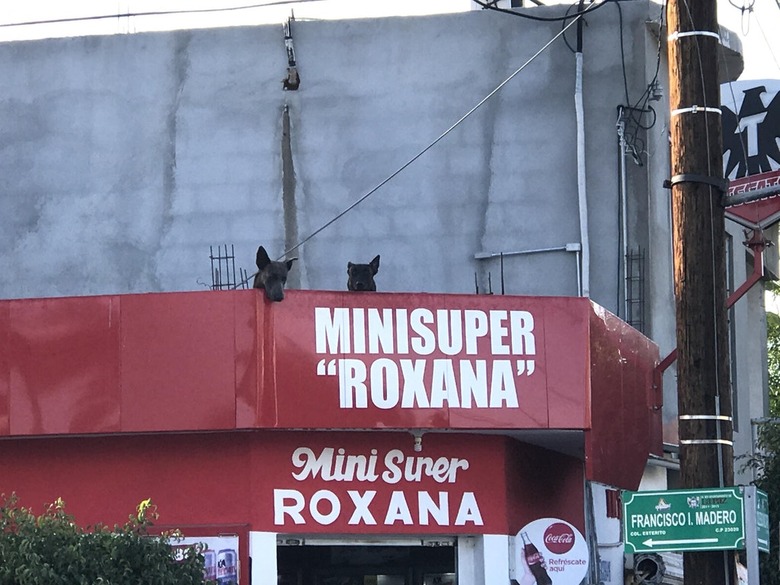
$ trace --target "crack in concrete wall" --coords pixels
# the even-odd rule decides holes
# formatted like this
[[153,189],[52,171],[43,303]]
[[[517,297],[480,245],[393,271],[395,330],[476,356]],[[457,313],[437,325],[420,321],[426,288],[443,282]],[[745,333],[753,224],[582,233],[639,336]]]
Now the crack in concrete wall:
[[[289,106],[285,104],[282,115],[281,157],[282,161],[282,195],[285,236],[285,251],[296,245],[299,240],[297,218],[296,187],[296,181],[292,148],[291,126]],[[300,276],[303,271],[303,259],[299,258],[296,269],[292,270],[288,276],[288,288],[301,288]],[[300,249],[297,254],[300,256]]]

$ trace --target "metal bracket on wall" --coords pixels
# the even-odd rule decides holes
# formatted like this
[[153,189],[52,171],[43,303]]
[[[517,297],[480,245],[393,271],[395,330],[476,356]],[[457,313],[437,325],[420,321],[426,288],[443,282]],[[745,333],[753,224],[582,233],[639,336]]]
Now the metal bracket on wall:
[[[577,242],[573,243],[568,243],[563,246],[524,250],[501,252],[477,252],[474,256],[474,260],[485,260],[495,258],[500,258],[500,264],[502,288],[501,294],[505,294],[504,287],[504,258],[507,256],[512,256],[554,252],[567,252],[576,254],[577,268],[577,284],[578,296],[582,296],[582,288],[581,275],[579,270],[580,260],[580,254],[582,250],[582,245]],[[480,293],[477,286],[477,294]],[[492,294],[492,286],[489,293]]]
[[284,39],[288,60],[287,75],[283,82],[283,90],[298,90],[300,83],[300,77],[297,68],[292,33],[292,23],[294,20],[292,13],[284,25]]

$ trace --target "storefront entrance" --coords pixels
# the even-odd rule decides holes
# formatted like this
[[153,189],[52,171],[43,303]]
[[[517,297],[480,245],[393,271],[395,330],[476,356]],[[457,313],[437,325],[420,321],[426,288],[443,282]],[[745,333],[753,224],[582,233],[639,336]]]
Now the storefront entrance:
[[277,546],[277,558],[279,578],[278,585],[456,585],[456,547],[454,541],[437,542],[435,546],[416,545],[386,546],[380,543],[368,545],[336,544]]

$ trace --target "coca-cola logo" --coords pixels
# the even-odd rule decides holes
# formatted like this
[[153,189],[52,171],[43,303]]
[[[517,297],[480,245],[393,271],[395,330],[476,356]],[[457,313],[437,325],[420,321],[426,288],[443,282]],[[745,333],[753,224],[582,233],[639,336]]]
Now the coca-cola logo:
[[550,525],[544,532],[544,542],[547,549],[553,553],[558,554],[564,554],[570,551],[574,545],[575,538],[573,530],[566,524],[558,522]]

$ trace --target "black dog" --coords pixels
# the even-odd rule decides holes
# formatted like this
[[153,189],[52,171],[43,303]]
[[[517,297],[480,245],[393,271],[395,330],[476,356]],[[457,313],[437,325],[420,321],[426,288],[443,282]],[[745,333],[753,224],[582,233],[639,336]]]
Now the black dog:
[[266,297],[271,301],[281,301],[284,297],[284,287],[287,279],[287,275],[293,264],[295,258],[285,261],[272,261],[262,245],[257,250],[256,261],[258,271],[254,277],[253,288],[260,289],[264,289]]
[[374,278],[378,271],[381,256],[377,255],[369,264],[356,264],[348,262],[347,272],[348,276],[347,286],[349,291],[376,291],[376,284]]

